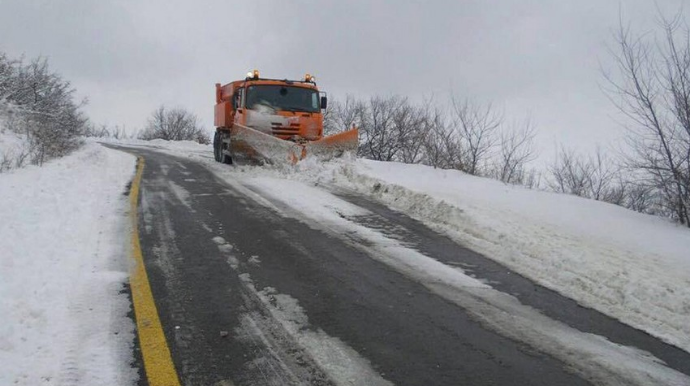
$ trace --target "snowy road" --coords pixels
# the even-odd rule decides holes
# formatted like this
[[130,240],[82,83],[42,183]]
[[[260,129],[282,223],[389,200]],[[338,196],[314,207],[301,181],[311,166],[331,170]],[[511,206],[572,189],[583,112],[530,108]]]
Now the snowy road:
[[341,385],[471,385],[689,384],[690,357],[687,353],[560,296],[455,243],[407,217],[348,192],[325,192],[294,198],[301,187],[274,181],[223,182],[199,163],[142,149],[128,150],[146,158],[140,205],[140,237],[149,277],[175,366],[184,385],[284,385],[288,384]]

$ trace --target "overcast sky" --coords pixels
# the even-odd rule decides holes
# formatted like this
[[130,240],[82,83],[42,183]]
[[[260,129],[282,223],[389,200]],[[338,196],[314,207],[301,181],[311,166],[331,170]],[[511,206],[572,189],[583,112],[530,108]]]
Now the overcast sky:
[[[621,136],[620,118],[602,91],[601,67],[611,68],[607,46],[613,45],[612,32],[619,24],[619,15],[639,33],[655,29],[656,7],[652,0],[588,0],[322,1],[162,1],[126,1],[0,0],[0,50],[13,57],[46,55],[52,68],[71,81],[81,95],[90,99],[86,111],[93,122],[124,126],[131,131],[142,127],[153,110],[160,105],[185,107],[194,112],[211,131],[213,122],[214,84],[240,79],[249,70],[258,68],[265,77],[298,78],[307,72],[315,74],[321,89],[337,100],[349,93],[361,97],[398,94],[419,100],[433,96],[438,102],[446,102],[451,91],[462,97],[470,97],[505,108],[508,120],[532,119],[539,132],[538,143],[545,153],[552,152],[559,142],[586,150],[615,141]],[[660,0],[658,7],[671,16],[685,3],[679,0]]]

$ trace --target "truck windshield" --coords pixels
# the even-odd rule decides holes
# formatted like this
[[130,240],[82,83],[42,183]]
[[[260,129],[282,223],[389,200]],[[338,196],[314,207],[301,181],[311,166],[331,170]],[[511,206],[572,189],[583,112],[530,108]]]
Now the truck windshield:
[[256,85],[247,87],[246,104],[246,108],[251,109],[257,107],[257,105],[263,105],[278,110],[293,111],[316,112],[320,112],[319,96],[316,90],[298,87],[294,87],[277,85]]

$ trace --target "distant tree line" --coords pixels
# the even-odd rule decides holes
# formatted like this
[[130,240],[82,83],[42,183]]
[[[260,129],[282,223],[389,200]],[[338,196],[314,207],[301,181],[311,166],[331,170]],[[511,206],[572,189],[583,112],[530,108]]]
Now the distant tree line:
[[333,100],[325,115],[325,130],[327,134],[343,130],[354,125],[360,129],[358,156],[374,160],[424,164],[437,168],[460,170],[469,174],[494,178],[507,183],[538,187],[539,174],[527,165],[538,156],[534,143],[536,131],[530,120],[507,123],[502,112],[488,104],[481,104],[468,99],[451,98],[450,102],[445,108],[431,101],[416,104],[401,96],[377,97],[361,101],[349,95],[342,101]]
[[173,141],[180,141],[184,140],[193,141],[203,144],[210,144],[210,137],[208,132],[201,124],[195,114],[189,112],[183,108],[179,108],[166,109],[165,106],[161,106],[152,113],[144,130],[137,136],[143,140],[161,139]]
[[202,125],[196,115],[181,107],[167,108],[163,104],[153,111],[149,118],[145,127],[141,130],[137,130],[131,133],[127,132],[124,127],[119,126],[109,127],[106,125],[90,126],[87,135],[102,138],[125,139],[135,139],[148,140],[161,139],[171,141],[193,141],[203,144],[210,144],[210,136],[208,132]]
[[49,159],[62,156],[76,149],[80,144],[80,136],[86,132],[88,120],[80,110],[86,101],[76,101],[74,95],[75,91],[62,76],[50,70],[47,59],[40,57],[25,63],[23,59],[12,59],[0,52],[0,116],[1,130],[9,130],[27,138],[27,146],[15,154],[0,154],[0,171],[15,167],[19,167],[26,163],[41,164]]

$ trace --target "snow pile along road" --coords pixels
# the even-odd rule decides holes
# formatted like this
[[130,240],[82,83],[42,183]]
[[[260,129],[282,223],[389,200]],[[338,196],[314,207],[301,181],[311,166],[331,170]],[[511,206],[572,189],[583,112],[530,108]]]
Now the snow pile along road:
[[134,172],[135,158],[122,152],[107,149],[97,144],[89,144],[68,157],[49,162],[42,167],[31,166],[0,174],[0,314],[2,318],[0,325],[0,385],[123,385],[136,383],[137,371],[131,367],[134,325],[127,315],[130,305],[127,295],[122,292],[128,278],[129,238],[128,202],[124,192]]
[[25,147],[26,142],[25,139],[21,136],[9,130],[2,128],[2,121],[0,117],[0,159],[6,156],[8,157],[13,154]]
[[487,179],[470,176],[458,171],[433,169],[425,166],[359,160],[353,164],[330,163],[311,176],[311,180],[347,188],[372,197],[427,223],[473,249],[558,292],[684,349],[690,352],[690,234],[690,230],[661,218],[636,213],[614,205],[567,195],[536,191]]
[[26,154],[28,148],[26,138],[9,130],[4,128],[2,116],[0,114],[0,172],[16,167],[19,159]]

